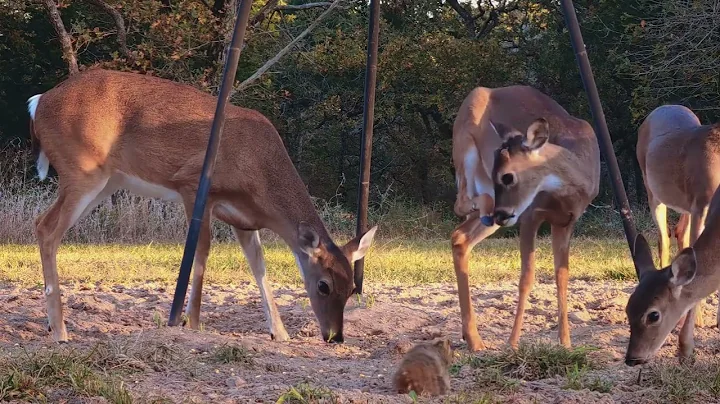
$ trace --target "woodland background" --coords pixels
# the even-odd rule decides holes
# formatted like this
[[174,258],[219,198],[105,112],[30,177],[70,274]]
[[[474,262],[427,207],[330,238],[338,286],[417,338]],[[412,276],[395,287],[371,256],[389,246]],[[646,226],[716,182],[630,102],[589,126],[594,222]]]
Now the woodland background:
[[[371,183],[371,220],[393,223],[384,230],[445,237],[458,221],[452,212],[455,188],[451,156],[452,123],[458,107],[472,87],[529,84],[551,96],[573,114],[592,121],[559,3],[551,0],[385,0],[381,2],[381,27]],[[153,75],[184,82],[216,95],[238,0],[0,0],[0,221],[5,224],[0,236],[3,242],[31,242],[33,217],[53,201],[53,184],[38,184],[29,149],[27,98],[52,87],[74,72],[94,65]],[[276,125],[295,164],[333,231],[352,234],[359,167],[368,12],[368,1],[344,0],[317,22],[334,2],[255,0],[231,102],[261,111]],[[575,4],[624,181],[640,224],[649,226],[644,188],[635,156],[637,128],[648,112],[664,103],[680,103],[693,109],[705,124],[717,121],[720,102],[720,0],[578,0]],[[184,215],[179,208],[122,194],[102,206],[69,236],[76,241],[113,242],[184,239]],[[604,236],[621,231],[604,165],[601,190],[577,231]],[[313,23],[313,28],[258,80],[242,83]],[[218,228],[215,236],[224,237],[229,233]]]

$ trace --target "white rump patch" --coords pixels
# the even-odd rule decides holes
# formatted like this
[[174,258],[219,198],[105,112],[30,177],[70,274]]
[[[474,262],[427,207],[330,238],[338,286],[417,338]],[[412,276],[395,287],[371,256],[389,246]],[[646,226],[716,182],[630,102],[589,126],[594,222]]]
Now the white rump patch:
[[36,166],[39,179],[42,181],[46,179],[49,171],[50,163],[44,151],[41,150],[39,154]]
[[36,110],[38,106],[39,101],[42,94],[38,94],[29,98],[27,102],[28,106],[28,111],[32,120],[34,121],[35,120]]

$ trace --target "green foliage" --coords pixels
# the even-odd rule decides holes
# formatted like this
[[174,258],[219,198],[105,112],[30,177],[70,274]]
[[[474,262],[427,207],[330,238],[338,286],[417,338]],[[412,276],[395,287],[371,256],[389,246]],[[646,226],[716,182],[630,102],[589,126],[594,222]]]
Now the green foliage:
[[[379,64],[374,129],[371,202],[379,205],[391,195],[415,204],[439,204],[439,208],[449,212],[455,197],[454,175],[450,157],[453,118],[460,104],[472,87],[529,83],[550,95],[573,114],[590,120],[589,108],[558,4],[544,0],[507,1],[511,7],[497,12],[477,9],[488,2],[459,2],[475,19],[472,25],[446,2],[391,0],[382,4]],[[695,1],[690,8],[677,0],[575,1],[603,107],[628,192],[640,207],[647,203],[634,154],[637,125],[651,109],[665,102],[682,102],[698,110],[705,121],[717,119],[717,30],[709,28],[717,16],[709,1]],[[260,110],[274,122],[312,195],[353,210],[357,195],[368,11],[366,1],[348,0],[258,81],[233,98],[234,103]],[[161,76],[216,93],[223,61],[223,54],[232,26],[236,1],[104,0],[122,15],[126,29],[127,54],[118,43],[117,27],[109,14],[92,2],[61,2],[58,7],[82,66],[98,65],[108,68]],[[20,138],[25,146],[28,138],[25,102],[29,96],[49,89],[68,75],[56,35],[40,3],[9,0],[0,1],[0,145]],[[324,9],[319,7],[300,11],[279,9],[260,15],[267,1],[255,2],[236,80],[246,79],[310,24]],[[608,179],[604,175],[597,204],[612,204]],[[277,6],[306,3],[302,1],[279,1]]]

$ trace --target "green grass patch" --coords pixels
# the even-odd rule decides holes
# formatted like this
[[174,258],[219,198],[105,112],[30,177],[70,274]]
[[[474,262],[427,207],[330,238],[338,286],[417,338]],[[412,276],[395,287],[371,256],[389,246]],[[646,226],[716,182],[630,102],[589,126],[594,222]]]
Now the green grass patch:
[[676,359],[653,364],[649,367],[648,371],[643,371],[641,383],[658,389],[659,398],[668,403],[697,403],[716,402],[720,401],[720,360],[712,359],[700,361],[687,365],[678,364]]
[[[63,282],[97,282],[129,284],[151,281],[171,284],[175,282],[183,251],[182,244],[112,245],[64,245],[60,249],[57,259],[60,278]],[[367,282],[412,285],[443,282],[455,282],[450,241],[385,241],[379,239],[367,255],[365,273]],[[626,241],[621,239],[574,238],[571,245],[570,274],[572,278],[592,280],[626,280],[635,278],[634,268],[629,256]],[[476,246],[470,260],[470,281],[476,285],[505,280],[516,280],[520,271],[520,256],[517,239],[488,239]],[[42,285],[42,276],[39,251],[36,245],[4,245],[0,252],[0,280],[27,285]],[[254,280],[238,245],[233,243],[218,243],[213,245],[204,281],[213,284],[230,284]],[[301,285],[301,279],[294,258],[286,245],[278,242],[270,242],[263,247],[270,279],[277,283]],[[549,238],[540,238],[537,243],[536,258],[536,276],[550,279],[554,276],[552,250]]]
[[103,397],[111,403],[123,404],[133,402],[130,394],[115,375],[101,370],[89,364],[89,355],[70,350],[65,351],[40,351],[32,353],[27,352],[0,360],[0,401],[21,400],[39,402],[53,401],[50,392],[57,393],[62,391],[78,397]]
[[[596,364],[589,358],[588,354],[598,349],[591,347],[576,347],[568,349],[560,345],[541,343],[530,344],[521,342],[516,350],[508,347],[498,352],[493,352],[482,355],[469,357],[467,361],[473,368],[482,369],[485,375],[490,375],[490,381],[499,377],[531,381],[544,379],[556,376],[566,377],[571,373],[595,368]],[[488,380],[481,380],[482,383]]]
[[242,346],[234,344],[223,344],[217,348],[212,352],[213,358],[216,362],[224,364],[240,364],[244,367],[249,368],[255,368],[255,361],[248,349]]
[[323,387],[318,387],[308,383],[304,382],[290,388],[280,396],[276,402],[276,404],[307,404],[323,402],[324,403],[334,403],[338,402],[335,396],[330,389]]

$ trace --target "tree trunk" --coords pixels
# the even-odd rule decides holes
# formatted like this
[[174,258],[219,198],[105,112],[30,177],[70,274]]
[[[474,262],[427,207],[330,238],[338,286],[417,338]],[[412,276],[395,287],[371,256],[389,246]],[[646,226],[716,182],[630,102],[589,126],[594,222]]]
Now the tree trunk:
[[72,45],[72,40],[65,28],[57,6],[53,0],[43,0],[43,3],[48,12],[50,20],[59,38],[63,53],[63,57],[67,62],[70,75],[78,73],[79,71],[76,53]]

